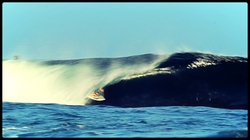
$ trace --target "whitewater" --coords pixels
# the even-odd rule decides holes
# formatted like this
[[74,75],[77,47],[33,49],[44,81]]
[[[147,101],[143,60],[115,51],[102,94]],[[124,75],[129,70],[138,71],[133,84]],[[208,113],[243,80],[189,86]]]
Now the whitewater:
[[76,60],[73,62],[67,60],[61,61],[57,64],[53,64],[53,61],[47,62],[41,62],[22,60],[7,60],[3,61],[3,101],[14,102],[21,102],[44,103],[54,103],[74,105],[85,105],[88,100],[86,96],[91,92],[100,87],[117,82],[123,78],[130,75],[137,73],[141,73],[149,70],[156,66],[164,57],[158,57],[152,64],[148,65],[147,63],[143,64],[139,64],[134,62],[134,64],[129,63],[125,63],[122,61],[117,61],[106,59],[103,60],[109,60],[103,64],[94,59],[87,60]]
[[[192,138],[223,137],[227,138],[236,137],[248,137],[248,127],[247,62],[247,58],[236,56],[222,56],[211,54],[191,52],[184,53],[176,53],[169,55],[162,55],[148,54],[114,58],[92,58],[65,60],[2,60],[2,74],[3,78],[2,83],[2,112],[3,116],[2,137],[8,137],[27,138],[58,137],[63,138],[86,137],[141,137]],[[104,95],[106,100],[102,102],[94,101],[88,98],[87,95],[100,87],[104,87],[105,91]]]

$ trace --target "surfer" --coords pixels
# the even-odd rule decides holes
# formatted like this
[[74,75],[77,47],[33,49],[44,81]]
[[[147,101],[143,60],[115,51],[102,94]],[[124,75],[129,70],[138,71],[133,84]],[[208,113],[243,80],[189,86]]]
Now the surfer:
[[103,97],[104,95],[104,89],[102,88],[100,88],[96,90],[88,96],[90,98],[97,101],[102,101],[106,99]]

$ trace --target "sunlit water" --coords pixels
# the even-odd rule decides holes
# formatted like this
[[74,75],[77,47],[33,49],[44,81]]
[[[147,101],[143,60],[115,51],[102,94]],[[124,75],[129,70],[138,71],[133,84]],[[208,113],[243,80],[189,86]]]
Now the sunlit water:
[[247,110],[240,110],[224,109],[205,107],[187,107],[183,106],[161,107],[124,108],[109,106],[88,105],[84,106],[63,105],[57,104],[42,104],[20,103],[16,103],[2,102],[3,107],[2,108],[3,115],[2,122],[3,120],[2,133],[3,137],[16,137],[20,138],[25,137],[247,137],[247,121],[248,119]]

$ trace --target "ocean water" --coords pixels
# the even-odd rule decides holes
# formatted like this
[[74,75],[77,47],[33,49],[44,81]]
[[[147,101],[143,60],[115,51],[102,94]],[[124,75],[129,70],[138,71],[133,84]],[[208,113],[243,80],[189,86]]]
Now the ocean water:
[[84,105],[86,106],[74,105],[46,104],[26,103],[17,103],[3,102],[3,120],[2,133],[3,137],[31,138],[36,137],[36,138],[51,137],[59,138],[78,137],[99,137],[103,138],[114,137],[142,137],[140,138],[149,137],[155,138],[162,137],[192,138],[209,137],[235,137],[233,138],[247,137],[248,131],[248,117],[247,110],[233,109],[222,109],[207,107],[170,106],[164,107],[150,107],[128,108],[100,105]]
[[[62,138],[89,137],[143,137],[150,137],[155,138],[159,137],[198,138],[220,137],[233,138],[248,137],[248,81],[247,76],[248,72],[247,67],[248,59],[244,57],[228,56],[221,56],[202,53],[189,52],[185,53],[177,53],[170,55],[157,55],[149,54],[115,58],[91,58],[68,60],[3,60],[2,64],[3,68],[2,113],[2,136],[6,138],[13,137],[19,138],[48,137]],[[105,101],[93,101],[86,96],[101,87],[105,89],[104,93]]]

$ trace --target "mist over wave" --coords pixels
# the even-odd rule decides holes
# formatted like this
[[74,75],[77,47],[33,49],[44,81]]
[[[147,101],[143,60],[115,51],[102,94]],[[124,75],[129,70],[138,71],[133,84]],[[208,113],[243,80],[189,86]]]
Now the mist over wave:
[[3,60],[3,93],[2,97],[4,102],[19,102],[42,103],[54,103],[76,105],[84,105],[90,100],[86,98],[88,93],[92,92],[97,88],[118,82],[124,77],[139,73],[142,73],[154,68],[163,60],[167,58],[167,55],[158,55],[147,54],[143,55],[117,58],[95,58],[71,60],[61,60],[41,61],[19,60]]

